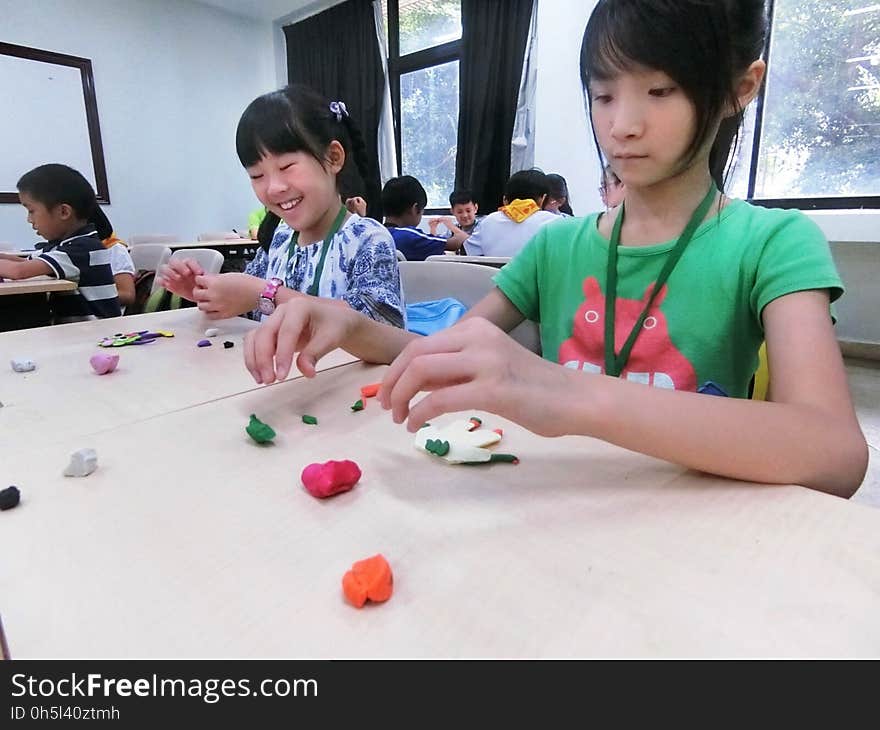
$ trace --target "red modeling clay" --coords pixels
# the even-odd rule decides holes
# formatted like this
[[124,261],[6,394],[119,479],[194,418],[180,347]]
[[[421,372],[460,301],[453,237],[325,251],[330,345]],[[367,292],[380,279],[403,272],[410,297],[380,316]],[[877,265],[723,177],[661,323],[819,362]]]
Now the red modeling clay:
[[362,607],[366,601],[381,602],[387,601],[391,597],[393,590],[393,576],[389,563],[380,553],[372,557],[354,563],[351,570],[347,571],[342,579],[343,591],[348,601],[358,608]]
[[370,385],[362,386],[360,389],[361,394],[364,399],[376,396],[382,383],[375,383]]
[[361,477],[361,470],[355,462],[349,460],[335,461],[331,460],[323,464],[314,463],[307,466],[301,474],[302,481],[307,491],[313,496],[319,498],[326,498],[352,489]]

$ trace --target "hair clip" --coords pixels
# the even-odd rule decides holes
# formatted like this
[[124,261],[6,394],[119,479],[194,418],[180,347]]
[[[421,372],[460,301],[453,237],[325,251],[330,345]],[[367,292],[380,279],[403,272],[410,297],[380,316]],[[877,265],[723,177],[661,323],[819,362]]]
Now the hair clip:
[[343,117],[343,116],[348,117],[349,115],[345,103],[341,101],[332,101],[329,105],[329,109],[336,117],[337,122],[341,122]]

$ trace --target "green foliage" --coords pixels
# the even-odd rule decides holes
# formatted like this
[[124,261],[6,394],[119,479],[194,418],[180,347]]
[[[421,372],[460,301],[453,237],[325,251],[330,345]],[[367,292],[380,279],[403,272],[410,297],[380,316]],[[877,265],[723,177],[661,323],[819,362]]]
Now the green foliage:
[[[880,54],[880,11],[844,15],[871,4],[858,0],[776,0],[773,31],[757,193],[761,197],[852,195],[880,195],[880,66],[876,65]],[[851,60],[872,55],[872,60]]]

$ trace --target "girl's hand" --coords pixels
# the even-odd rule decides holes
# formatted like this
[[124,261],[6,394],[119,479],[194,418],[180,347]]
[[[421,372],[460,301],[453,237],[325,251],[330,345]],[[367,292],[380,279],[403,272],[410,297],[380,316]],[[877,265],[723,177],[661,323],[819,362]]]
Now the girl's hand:
[[255,309],[258,305],[259,298],[267,283],[263,279],[245,274],[231,272],[220,274],[202,274],[195,277],[195,285],[193,291],[193,301],[197,302],[198,308],[211,319],[223,319],[233,317]]
[[195,301],[193,292],[196,277],[205,274],[202,268],[194,259],[174,259],[165,264],[159,272],[159,282],[165,289],[190,301]]
[[352,213],[355,213],[362,217],[366,217],[367,203],[362,197],[357,196],[349,198],[345,201],[345,205],[348,211]]
[[[391,409],[394,422],[401,423],[408,418],[407,429],[414,433],[426,422],[440,414],[474,409],[487,411],[509,419],[540,435],[558,436],[566,433],[563,414],[570,398],[571,388],[567,385],[571,372],[523,348],[505,333],[485,319],[471,317],[442,332],[411,342],[392,363],[384,378],[378,397],[384,408]],[[410,402],[420,391],[429,391],[429,395],[410,408]]]
[[257,383],[266,384],[284,380],[288,376],[296,353],[296,365],[300,372],[307,377],[315,376],[317,361],[330,351],[343,346],[356,331],[362,316],[342,302],[321,300],[315,297],[300,297],[280,305],[268,319],[264,320],[259,328],[248,333],[244,342],[245,365]]

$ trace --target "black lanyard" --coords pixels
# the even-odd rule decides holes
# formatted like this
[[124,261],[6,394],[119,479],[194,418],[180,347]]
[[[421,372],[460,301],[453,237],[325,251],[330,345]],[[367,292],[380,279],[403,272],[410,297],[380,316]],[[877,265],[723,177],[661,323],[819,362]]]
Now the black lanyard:
[[[306,293],[313,296],[317,296],[326,257],[331,241],[340,229],[346,214],[347,210],[344,206],[340,206],[340,209],[330,228],[329,232],[323,241],[323,246],[312,284],[309,287]],[[297,245],[299,235],[299,231],[294,231],[291,237],[288,254],[288,262],[292,259],[294,250]]]
[[619,354],[615,354],[615,321],[617,290],[617,263],[621,229],[624,218],[625,203],[621,203],[621,210],[613,226],[608,255],[605,298],[605,330],[604,334],[605,356],[605,370],[607,375],[618,377],[625,366],[640,331],[656,298],[675,267],[694,233],[706,216],[716,196],[717,189],[714,182],[705,197],[696,210],[673,248],[670,252],[654,286],[651,296],[633,327]]

